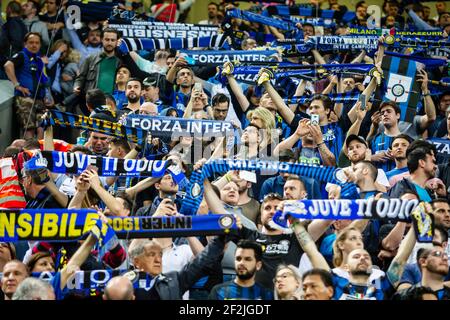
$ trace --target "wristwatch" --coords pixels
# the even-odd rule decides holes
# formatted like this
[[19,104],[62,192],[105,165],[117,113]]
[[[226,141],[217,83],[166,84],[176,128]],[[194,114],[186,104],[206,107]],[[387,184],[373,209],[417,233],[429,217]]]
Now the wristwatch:
[[14,84],[14,88],[16,88],[20,86],[20,84],[21,83],[17,82],[15,83]]

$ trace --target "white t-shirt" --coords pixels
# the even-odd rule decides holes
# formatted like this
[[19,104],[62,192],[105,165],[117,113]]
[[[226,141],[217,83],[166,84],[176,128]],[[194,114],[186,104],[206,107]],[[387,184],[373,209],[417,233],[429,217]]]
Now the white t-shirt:
[[[173,244],[171,249],[163,250],[162,264],[163,268],[163,273],[174,271],[181,271],[184,266],[192,260],[194,256],[192,251],[189,245],[185,244],[177,246]],[[189,290],[183,296],[183,300],[189,300]]]

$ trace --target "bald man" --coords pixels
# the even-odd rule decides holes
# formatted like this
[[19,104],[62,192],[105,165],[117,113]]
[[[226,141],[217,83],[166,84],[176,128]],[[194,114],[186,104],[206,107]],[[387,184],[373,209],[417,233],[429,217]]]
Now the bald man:
[[151,102],[145,102],[140,106],[139,110],[139,114],[144,115],[154,116],[158,116],[158,109],[157,105]]
[[103,300],[135,300],[133,284],[131,282],[127,277],[123,276],[116,276],[111,279],[108,283],[104,291]]

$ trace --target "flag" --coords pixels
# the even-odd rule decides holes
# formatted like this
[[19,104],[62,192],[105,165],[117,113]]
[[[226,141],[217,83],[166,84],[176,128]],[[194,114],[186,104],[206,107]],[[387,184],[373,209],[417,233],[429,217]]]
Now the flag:
[[416,115],[416,108],[420,98],[419,92],[420,88],[419,83],[415,79],[419,63],[415,61],[403,58],[388,55],[384,55],[382,62],[382,67],[385,81],[386,89],[383,96],[383,101],[393,101],[397,103],[401,110],[401,116],[400,120],[412,123],[415,115]]
[[14,163],[12,158],[5,158],[0,160],[0,208],[17,208],[21,209],[26,207],[26,202],[21,188],[19,182],[17,174]]

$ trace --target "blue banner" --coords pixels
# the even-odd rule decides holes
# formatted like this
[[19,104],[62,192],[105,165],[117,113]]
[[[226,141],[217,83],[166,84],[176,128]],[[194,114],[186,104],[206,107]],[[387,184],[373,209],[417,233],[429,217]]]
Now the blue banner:
[[349,200],[345,199],[333,200],[293,200],[285,201],[283,211],[277,211],[273,218],[274,222],[283,227],[288,227],[288,217],[302,219],[330,219],[334,220],[345,219],[349,220],[364,219],[389,219],[403,221],[410,221],[411,212],[415,209],[419,202],[418,200],[382,199],[377,200],[373,199],[365,199]]
[[[153,278],[146,272],[134,270],[131,271],[127,270],[120,270],[102,269],[100,270],[77,271],[69,277],[66,286],[68,293],[79,293],[83,295],[90,296],[96,293],[103,292],[105,287],[112,278],[116,276],[125,276],[130,279],[135,289],[147,289],[151,288],[151,282]],[[56,275],[56,272],[33,272],[31,276],[47,282],[52,283],[53,279]]]
[[191,136],[213,137],[230,135],[234,135],[234,128],[231,122],[210,120],[205,120],[187,119],[172,117],[150,117],[146,115],[139,115],[131,114],[126,119],[126,124],[134,128],[138,128],[149,132],[154,137],[168,137]]
[[137,177],[151,177],[158,178],[164,175],[169,164],[167,161],[151,160],[122,159],[92,155],[87,155],[79,153],[50,151],[42,151],[42,156],[47,162],[43,165],[52,172],[62,174],[72,174],[79,175],[90,166],[96,167],[99,176],[107,176],[112,177],[116,176]]
[[201,51],[197,50],[181,50],[182,53],[187,55],[187,58],[185,57],[189,64],[193,65],[198,64],[216,64],[221,65],[226,62],[232,62],[236,61],[245,62],[264,62],[270,58],[270,56],[279,53],[275,50],[254,50],[250,51],[246,50],[223,50],[218,51],[214,50]]

